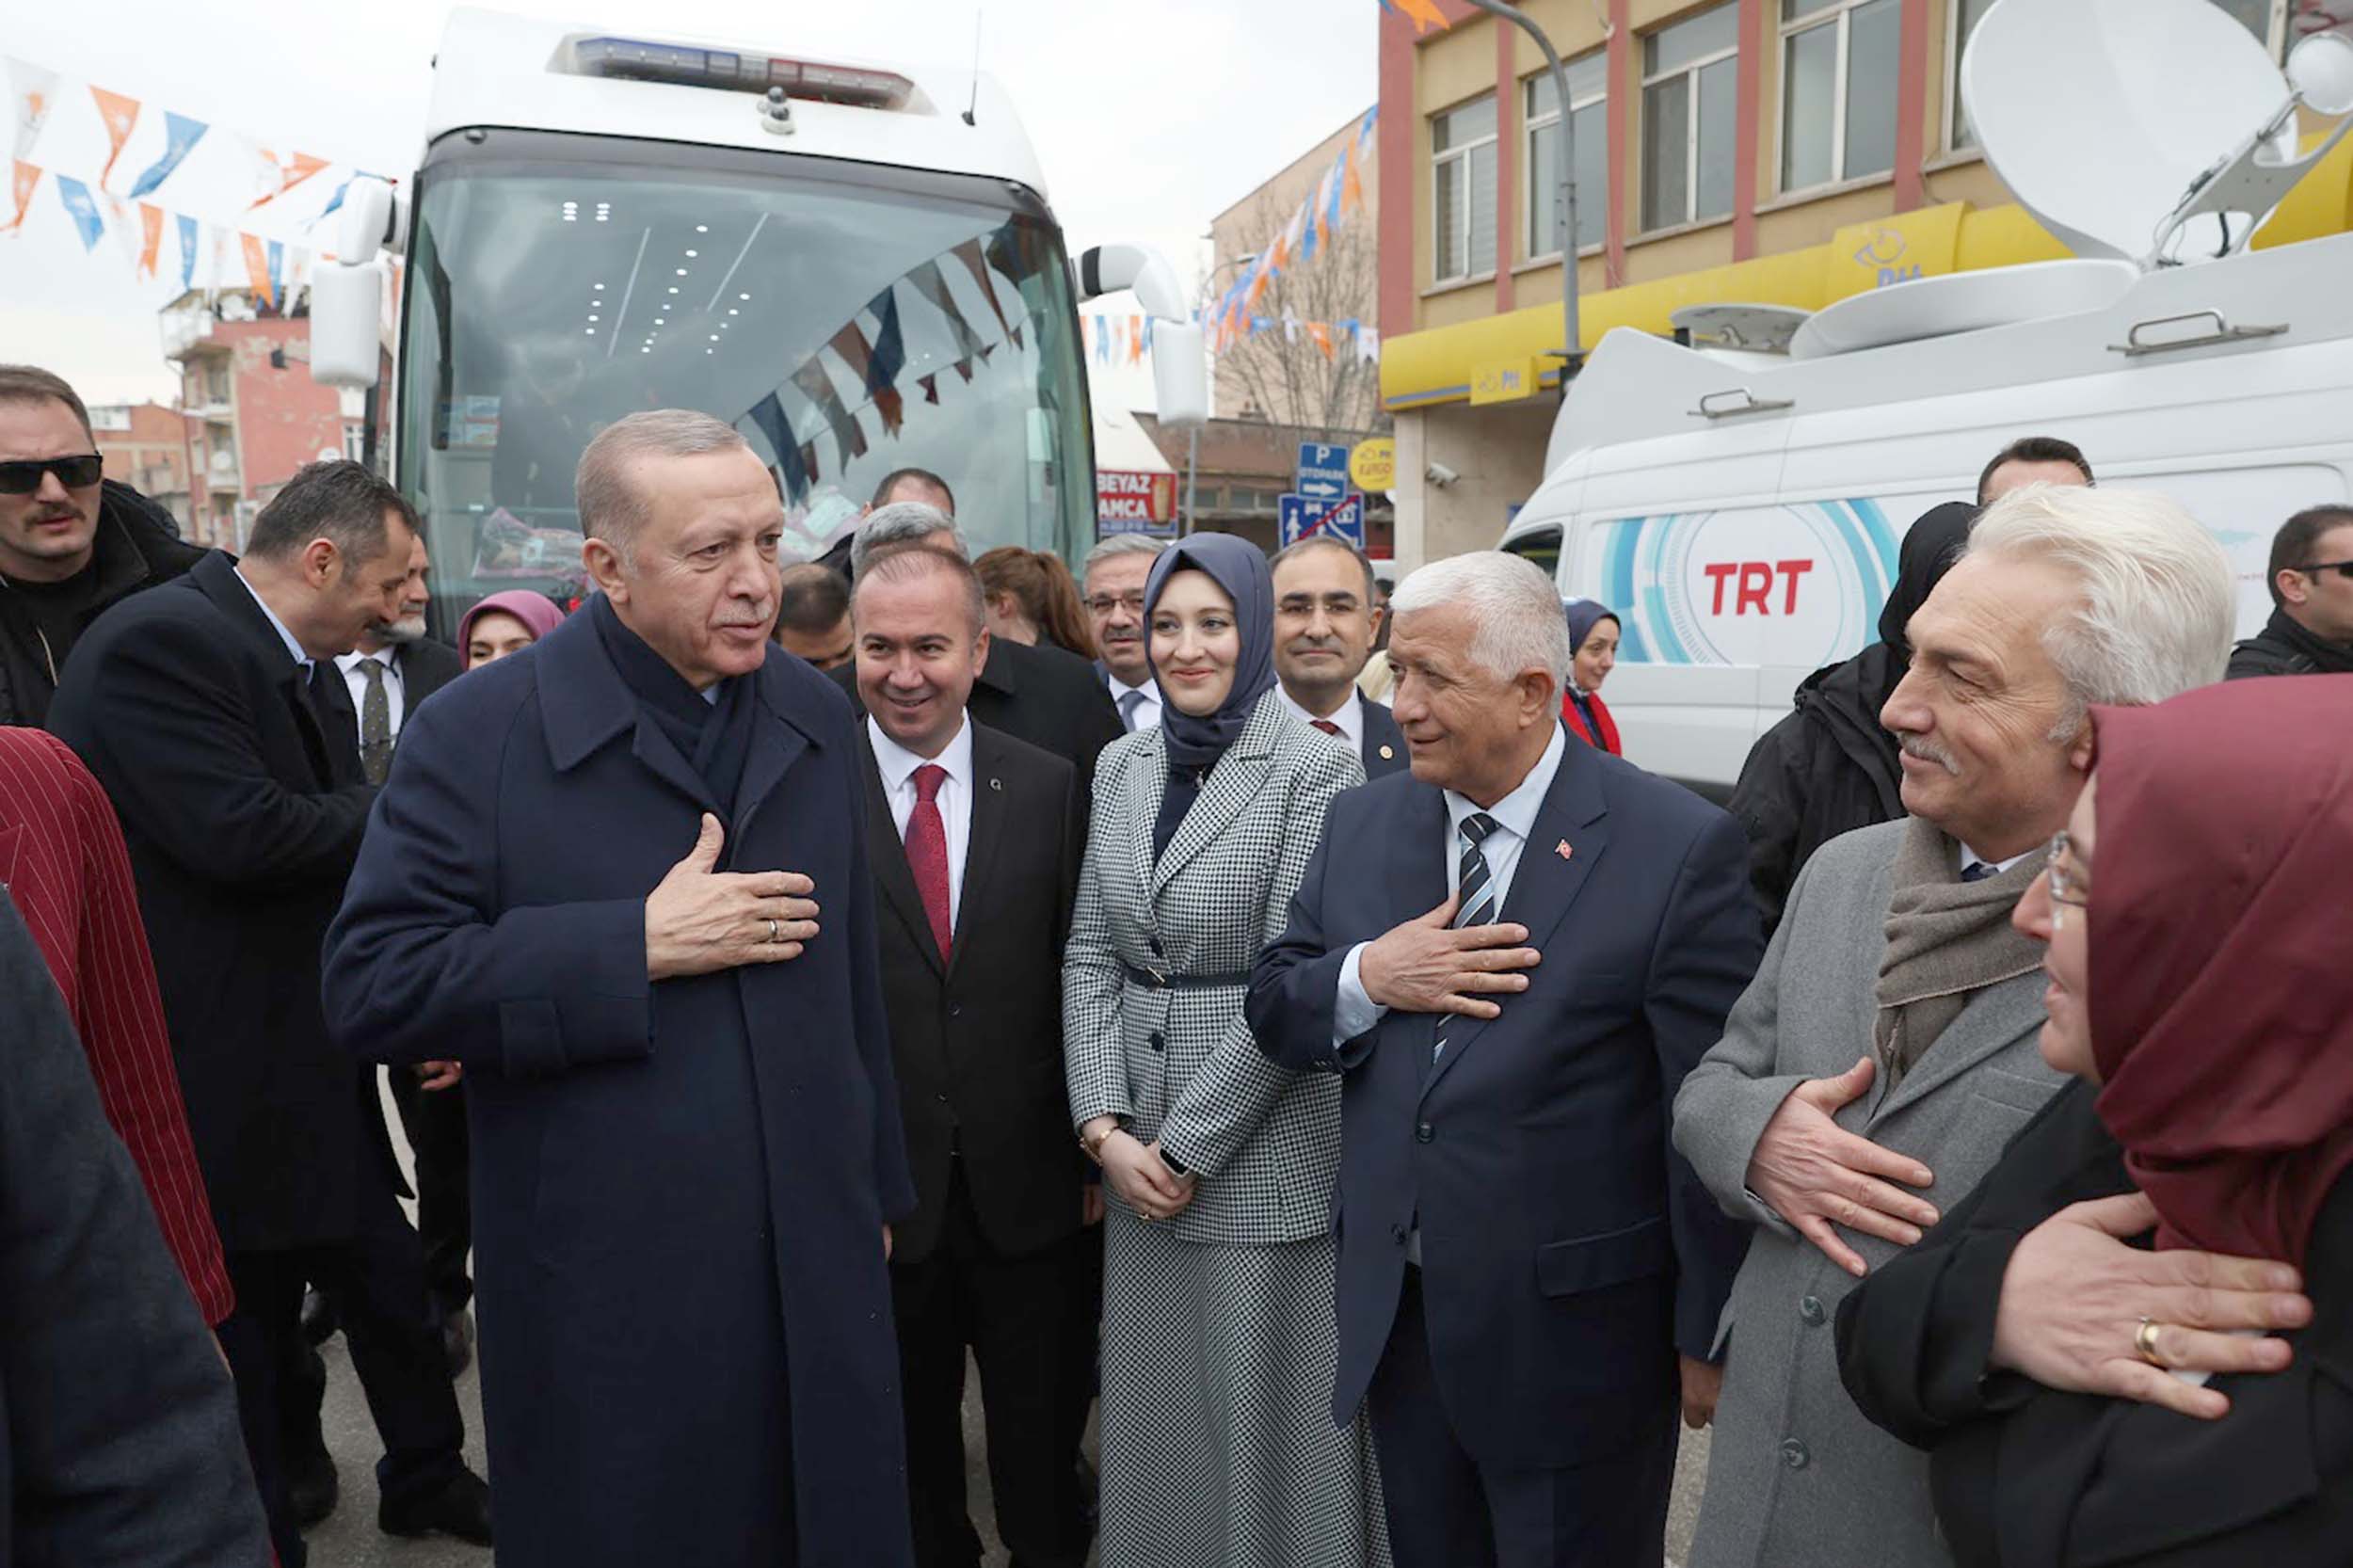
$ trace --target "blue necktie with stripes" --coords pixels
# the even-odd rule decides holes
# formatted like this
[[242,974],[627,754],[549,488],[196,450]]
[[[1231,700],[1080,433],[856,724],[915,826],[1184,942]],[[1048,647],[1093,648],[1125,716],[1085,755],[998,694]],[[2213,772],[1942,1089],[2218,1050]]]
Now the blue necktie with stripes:
[[[1458,829],[1462,843],[1458,880],[1459,905],[1451,925],[1459,929],[1493,923],[1497,911],[1497,899],[1490,870],[1481,846],[1498,825],[1487,813],[1475,812],[1465,818]],[[1449,1024],[1457,1015],[1442,1013],[1434,1031],[1433,1063],[1440,1059],[1445,1049]]]

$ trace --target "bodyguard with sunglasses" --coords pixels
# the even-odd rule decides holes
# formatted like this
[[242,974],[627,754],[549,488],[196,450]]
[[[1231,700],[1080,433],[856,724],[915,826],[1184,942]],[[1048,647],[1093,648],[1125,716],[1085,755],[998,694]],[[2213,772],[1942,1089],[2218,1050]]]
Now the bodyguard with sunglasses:
[[2263,632],[2233,648],[2228,679],[2313,673],[2353,673],[2353,507],[2339,504],[2313,506],[2292,516],[2274,538],[2267,584],[2276,609]]
[[204,552],[177,538],[168,513],[126,485],[105,480],[85,405],[70,385],[51,373],[29,366],[0,365],[0,724],[42,726],[59,673],[80,634],[103,611],[134,593],[182,575]]

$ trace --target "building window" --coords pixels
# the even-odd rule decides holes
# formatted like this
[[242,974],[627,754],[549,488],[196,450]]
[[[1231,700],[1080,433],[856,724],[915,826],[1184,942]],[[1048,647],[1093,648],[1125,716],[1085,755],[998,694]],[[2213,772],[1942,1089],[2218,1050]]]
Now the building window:
[[1902,0],[1782,0],[1782,108],[1781,190],[1787,192],[1884,173],[1894,167]]
[[1730,216],[1733,205],[1737,95],[1737,5],[1727,3],[1645,36],[1642,95],[1642,225],[1647,231]]
[[[1577,248],[1601,244],[1607,235],[1609,154],[1606,114],[1607,54],[1598,51],[1565,64],[1571,102],[1577,201]],[[1558,94],[1548,70],[1527,81],[1524,89],[1528,180],[1526,253],[1532,259],[1558,255]]]
[[1497,105],[1493,94],[1433,118],[1432,124],[1433,212],[1433,282],[1443,283],[1493,273],[1496,267]]
[[1975,129],[1969,123],[1961,90],[1961,67],[1968,44],[1978,24],[1994,4],[1994,0],[1953,0],[1950,9],[1953,35],[1948,54],[1951,74],[1949,129],[1949,147],[1957,152],[1978,146]]

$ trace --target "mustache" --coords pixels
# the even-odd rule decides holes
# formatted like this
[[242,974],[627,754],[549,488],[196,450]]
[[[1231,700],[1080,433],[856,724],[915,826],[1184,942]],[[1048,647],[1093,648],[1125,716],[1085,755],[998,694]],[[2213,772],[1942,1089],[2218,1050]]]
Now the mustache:
[[1950,775],[1958,776],[1961,771],[1956,759],[1944,748],[1926,739],[1914,736],[1904,736],[1898,742],[1902,752],[1918,760],[1932,762],[1942,767]]

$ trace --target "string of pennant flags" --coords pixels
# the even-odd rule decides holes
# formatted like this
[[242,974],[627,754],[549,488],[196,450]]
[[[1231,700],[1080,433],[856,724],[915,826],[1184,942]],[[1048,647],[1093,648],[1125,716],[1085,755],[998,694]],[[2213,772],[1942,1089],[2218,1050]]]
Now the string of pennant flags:
[[208,287],[232,286],[240,264],[245,286],[272,307],[283,308],[306,286],[320,251],[296,241],[258,233],[166,205],[167,187],[200,144],[228,137],[243,149],[251,165],[250,199],[238,216],[268,207],[300,188],[329,189],[326,201],[299,226],[306,235],[343,205],[356,168],[332,184],[309,183],[337,167],[330,160],[301,151],[282,152],[254,136],[168,109],[161,111],[163,145],[122,192],[109,187],[148,108],[141,100],[90,83],[86,85],[107,141],[107,155],[94,177],[36,162],[40,138],[65,91],[60,72],[12,56],[0,56],[8,84],[11,134],[10,202],[0,237],[23,232],[44,181],[53,187],[87,254],[95,252],[110,232],[136,278],[160,278],[167,235],[176,238],[180,287],[193,288],[200,263],[209,262]]
[[1288,313],[1272,317],[1257,311],[1270,286],[1287,271],[1310,263],[1352,216],[1364,211],[1363,169],[1371,153],[1379,109],[1371,107],[1302,204],[1222,296],[1209,317],[1206,335],[1213,351],[1223,353],[1265,331],[1281,327],[1293,341],[1304,330],[1330,359],[1337,354],[1337,331],[1344,328],[1360,352],[1364,345],[1364,329],[1354,323],[1299,322]]
[[[837,476],[871,449],[862,416],[871,412],[884,438],[896,439],[909,414],[902,379],[910,367],[900,298],[902,285],[945,323],[958,357],[912,379],[923,405],[940,406],[942,377],[952,372],[964,384],[1007,343],[1019,351],[1039,328],[1030,316],[1020,285],[1051,264],[1040,232],[1011,220],[986,235],[968,238],[909,269],[867,302],[779,385],[741,416],[762,434],[776,457],[776,468],[790,503],[805,500],[824,476],[819,439],[830,438]],[[999,329],[995,342],[959,301],[948,280],[957,270],[968,277]],[[840,371],[866,399],[855,407],[841,392]],[[1017,315],[1009,315],[997,278],[1010,281]],[[787,408],[787,388],[796,394]]]

